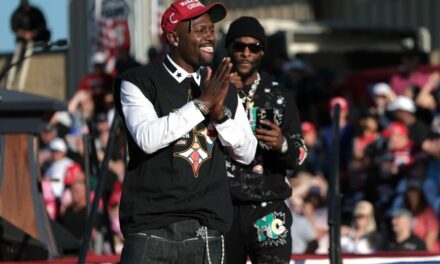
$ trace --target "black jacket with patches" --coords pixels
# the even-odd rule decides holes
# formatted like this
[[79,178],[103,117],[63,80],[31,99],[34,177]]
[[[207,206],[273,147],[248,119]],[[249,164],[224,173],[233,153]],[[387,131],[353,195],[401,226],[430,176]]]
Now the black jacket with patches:
[[[128,164],[124,181],[120,209],[120,224],[124,235],[144,230],[160,228],[175,222],[191,218],[199,220],[201,224],[224,233],[230,228],[232,217],[232,207],[230,198],[228,194],[228,186],[226,174],[224,150],[216,136],[215,128],[210,124],[209,120],[205,120],[187,134],[166,147],[148,155],[139,148],[126,128],[130,159]],[[120,96],[120,85],[122,80],[126,80],[136,85],[153,105],[159,118],[165,116],[186,104],[188,100],[188,89],[182,81],[181,85],[170,75],[161,63],[129,70],[117,78],[114,85],[114,92],[116,108],[123,121]],[[209,155],[201,163],[198,170],[194,170],[194,164],[191,160],[191,154],[198,155],[192,151],[195,145],[200,146],[203,153]],[[238,98],[235,89],[231,88],[224,103],[235,114]]]
[[[227,161],[227,168],[233,202],[237,204],[260,202],[278,200],[283,200],[291,196],[291,189],[285,180],[286,170],[293,170],[298,166],[299,150],[301,147],[305,149],[305,145],[301,135],[299,115],[293,94],[273,80],[271,76],[263,72],[261,75],[261,79],[253,99],[255,103],[253,107],[266,108],[273,108],[275,119],[288,143],[288,149],[286,153],[281,153],[270,150],[259,140],[255,159],[250,165],[245,166],[236,162],[229,158]],[[251,86],[244,86],[244,91],[247,95]]]

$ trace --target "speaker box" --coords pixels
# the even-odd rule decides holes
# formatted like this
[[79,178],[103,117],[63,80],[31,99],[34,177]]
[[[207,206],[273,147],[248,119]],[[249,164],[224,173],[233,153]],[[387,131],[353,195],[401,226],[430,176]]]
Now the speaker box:
[[[13,261],[36,260],[43,260],[48,259],[49,256],[47,247],[44,244],[30,236],[4,219],[0,219],[0,261]],[[61,255],[78,255],[80,248],[80,241],[61,225],[54,221],[51,221],[51,225],[55,239],[56,245]]]

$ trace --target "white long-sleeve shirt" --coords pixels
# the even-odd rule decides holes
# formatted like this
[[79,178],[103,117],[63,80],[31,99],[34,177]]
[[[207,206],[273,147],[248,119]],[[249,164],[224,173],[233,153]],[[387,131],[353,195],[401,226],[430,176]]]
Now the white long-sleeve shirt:
[[[166,116],[159,118],[152,103],[146,98],[138,87],[132,83],[124,80],[121,84],[120,94],[122,109],[128,130],[136,143],[143,151],[149,154],[153,153],[169,145],[189,132],[194,127],[205,119],[203,115],[191,100],[175,112],[173,112]],[[254,159],[257,143],[257,141],[251,129],[243,107],[238,99],[235,116],[221,124],[213,124],[217,131],[220,142],[226,149],[231,157],[237,161],[244,164],[248,164]],[[200,72],[189,73],[176,64],[168,57],[169,60],[177,70],[177,74],[173,73],[165,66],[169,73],[180,83],[186,78],[191,75],[199,86],[200,84]]]

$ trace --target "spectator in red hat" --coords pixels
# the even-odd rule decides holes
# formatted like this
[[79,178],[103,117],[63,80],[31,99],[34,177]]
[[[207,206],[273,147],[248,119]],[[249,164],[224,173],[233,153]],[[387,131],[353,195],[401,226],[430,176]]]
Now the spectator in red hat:
[[[365,182],[364,190],[363,194],[368,200],[375,201],[375,206],[378,211],[388,210],[392,204],[395,197],[399,192],[399,186],[401,181],[406,178],[420,178],[424,174],[423,165],[420,161],[417,149],[409,137],[409,131],[405,124],[400,122],[391,122],[387,129],[382,130],[378,139],[371,144],[366,148],[365,163],[365,169],[361,172]],[[383,214],[378,216],[383,219]]]
[[82,170],[81,165],[75,162],[68,167],[66,171],[66,175],[64,179],[64,182],[65,186],[69,186],[75,182],[76,181],[83,181],[85,180],[85,176],[83,171]]
[[365,148],[370,144],[377,140],[379,136],[378,129],[378,124],[377,120],[371,115],[367,114],[360,117],[359,121],[359,129],[358,136],[356,136],[354,140],[353,151],[353,157],[357,159],[362,159],[365,154]]
[[369,164],[370,155],[368,155],[369,149],[373,145],[380,139],[380,134],[378,130],[378,122],[371,113],[365,113],[360,116],[357,122],[356,131],[356,135],[353,140],[352,157],[349,164],[348,173],[348,178],[350,189],[353,193],[365,191],[366,185],[367,176],[366,169],[368,168]]
[[72,199],[72,195],[71,186],[75,183],[80,181],[85,182],[85,175],[82,169],[80,164],[73,162],[66,170],[66,174],[64,180],[65,189],[64,190],[61,198],[60,205],[60,214],[64,214],[65,210],[70,206],[71,206],[73,201]]
[[340,116],[341,116],[340,120],[342,120],[346,119],[346,115],[347,117],[349,112],[349,107],[348,102],[345,98],[341,97],[335,97],[331,98],[329,103],[330,109],[331,110],[333,111],[338,103],[340,107],[340,112],[341,112]]
[[403,123],[399,122],[392,122],[386,130],[382,131],[382,135],[388,139],[388,152],[392,155],[391,164],[390,170],[392,174],[397,174],[402,166],[407,166],[413,163],[413,153],[412,149],[413,147],[413,143],[409,137],[408,133],[408,128]]
[[[338,96],[330,99],[329,103],[329,107],[330,115],[333,117],[334,112],[336,105],[340,105],[339,128],[339,140],[340,162],[339,166],[341,178],[341,180],[345,180],[346,176],[347,168],[352,156],[353,145],[353,141],[355,133],[354,126],[349,122],[349,118],[350,108],[347,99]],[[328,176],[330,172],[330,170],[332,159],[329,157],[332,155],[333,143],[333,132],[332,126],[328,126],[323,129],[323,141],[326,158],[325,160],[327,161],[325,175]]]
[[240,163],[249,164],[254,157],[257,143],[235,89],[229,87],[232,64],[230,58],[225,58],[214,73],[209,67],[214,57],[215,35],[214,24],[225,17],[226,9],[221,3],[213,3],[206,6],[197,0],[177,0],[162,15],[161,27],[170,51],[161,63],[130,69],[117,78],[114,85],[115,106],[127,132],[129,161],[124,179],[120,207],[120,224],[124,239],[121,263],[182,263],[220,263],[224,261],[224,245],[223,236],[232,225],[232,204],[228,194],[228,186],[225,162],[225,152]]
[[323,154],[322,143],[320,140],[317,129],[313,123],[309,121],[305,121],[301,123],[301,129],[305,144],[307,148],[307,158],[304,162],[300,167],[299,171],[310,173],[312,175],[316,176],[318,175],[323,176],[324,164],[324,159]]

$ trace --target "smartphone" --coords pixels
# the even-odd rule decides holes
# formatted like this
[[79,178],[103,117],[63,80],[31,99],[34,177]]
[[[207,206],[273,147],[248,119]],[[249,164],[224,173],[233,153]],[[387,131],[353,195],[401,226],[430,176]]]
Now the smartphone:
[[274,122],[274,112],[273,108],[258,108],[257,113],[257,122],[256,124],[257,128],[266,128],[262,123],[261,125],[260,120],[267,120],[271,122]]

